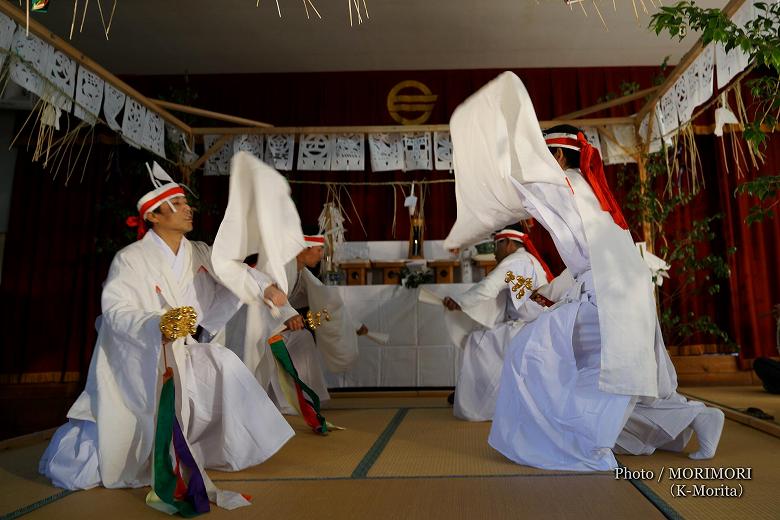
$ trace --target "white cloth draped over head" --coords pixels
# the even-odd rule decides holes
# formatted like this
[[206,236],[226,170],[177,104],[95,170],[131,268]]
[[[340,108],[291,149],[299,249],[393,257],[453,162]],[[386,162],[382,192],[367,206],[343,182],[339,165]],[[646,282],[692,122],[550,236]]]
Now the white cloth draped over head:
[[[550,184],[568,186],[567,177],[546,147],[530,97],[520,79],[511,72],[505,72],[474,94],[456,109],[450,123],[454,154],[458,218],[445,242],[445,248],[459,247],[506,225],[528,216],[525,206],[530,204],[544,216],[544,201],[528,199],[522,186]],[[629,234],[615,225],[608,213],[601,210],[587,185],[571,189],[588,241],[588,255],[598,302],[599,325],[602,342],[599,388],[605,392],[630,395],[657,396],[656,364],[654,356],[655,308],[652,284],[648,271]],[[565,251],[559,251],[566,262]],[[552,235],[557,230],[547,228]],[[573,270],[575,278],[581,274]]]
[[450,124],[457,127],[457,132],[451,132],[456,176],[457,219],[444,244],[445,248],[456,248],[471,245],[498,229],[530,217],[523,208],[522,201],[512,183],[512,178],[524,182],[549,182],[566,185],[564,174],[550,175],[550,170],[560,169],[545,145],[534,110],[523,84],[516,75],[506,72],[488,84],[458,107],[453,114]]
[[212,248],[212,263],[216,274],[221,281],[225,285],[245,303],[258,303],[257,284],[242,261],[251,254],[258,254],[256,269],[266,274],[286,293],[289,288],[284,266],[297,255],[305,246],[299,215],[290,196],[290,188],[285,178],[269,166],[243,150],[232,157],[228,204]]

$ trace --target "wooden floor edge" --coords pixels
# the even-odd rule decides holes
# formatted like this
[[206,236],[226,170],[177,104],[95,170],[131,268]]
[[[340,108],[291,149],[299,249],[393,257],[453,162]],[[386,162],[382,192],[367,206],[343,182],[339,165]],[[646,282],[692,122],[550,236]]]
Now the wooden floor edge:
[[23,448],[32,445],[51,439],[51,438],[58,427],[54,427],[49,429],[24,435],[7,439],[0,441],[0,451]]
[[776,438],[780,438],[780,425],[765,420],[759,419],[754,417],[723,404],[708,400],[704,398],[684,392],[680,392],[688,398],[706,403],[706,404],[717,408],[723,411],[726,418],[761,431]]

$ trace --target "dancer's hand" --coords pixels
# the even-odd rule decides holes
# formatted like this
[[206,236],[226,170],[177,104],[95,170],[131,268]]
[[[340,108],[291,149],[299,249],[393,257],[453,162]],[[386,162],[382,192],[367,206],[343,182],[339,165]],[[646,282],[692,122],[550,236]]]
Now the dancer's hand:
[[292,331],[301,330],[304,328],[304,321],[302,316],[299,314],[288,319],[285,323],[288,329]]
[[449,297],[445,297],[443,300],[443,304],[449,311],[461,310],[461,307],[456,301]]
[[287,301],[287,297],[285,293],[278,288],[274,283],[265,289],[264,293],[264,297],[272,302],[275,306],[279,307],[284,305]]

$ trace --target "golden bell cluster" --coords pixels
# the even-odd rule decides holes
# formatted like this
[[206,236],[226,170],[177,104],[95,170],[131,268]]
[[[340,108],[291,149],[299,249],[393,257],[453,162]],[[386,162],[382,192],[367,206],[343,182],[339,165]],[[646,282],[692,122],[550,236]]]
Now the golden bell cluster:
[[192,306],[185,306],[171,309],[162,316],[160,322],[160,330],[166,339],[173,340],[195,334],[197,330],[197,313]]
[[322,323],[323,317],[326,321],[330,321],[331,317],[327,309],[324,309],[315,313],[309,310],[306,315],[306,322],[309,329],[313,331],[317,329]]
[[521,299],[525,294],[527,290],[533,290],[533,284],[532,279],[521,276],[517,276],[512,273],[512,271],[507,271],[505,278],[505,282],[510,283],[514,282],[514,285],[511,287],[511,291],[515,294],[516,299]]

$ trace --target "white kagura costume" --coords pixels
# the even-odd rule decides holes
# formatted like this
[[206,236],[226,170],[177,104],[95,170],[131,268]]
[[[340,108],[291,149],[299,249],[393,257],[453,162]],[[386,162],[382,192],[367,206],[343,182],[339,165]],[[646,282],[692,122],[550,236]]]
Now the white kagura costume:
[[[505,258],[484,278],[456,300],[465,312],[488,300],[501,299],[505,310],[500,322],[489,328],[479,328],[465,337],[461,366],[456,386],[453,412],[456,417],[471,421],[481,421],[492,420],[504,358],[504,352],[511,339],[527,321],[531,321],[538,312],[527,304],[531,292],[546,283],[546,274],[538,260],[522,247]],[[519,293],[510,291],[515,281],[506,282],[507,271],[531,281],[532,289],[526,291],[518,298]]]
[[[532,216],[549,232],[573,280],[564,297],[524,327],[512,340],[507,350],[489,444],[515,462],[547,469],[580,470],[607,470],[617,466],[612,450],[637,400],[658,411],[660,401],[672,405],[676,394],[669,392],[672,385],[659,385],[659,374],[668,373],[666,365],[659,370],[658,346],[663,346],[657,326],[652,281],[629,233],[614,223],[611,214],[603,210],[591,187],[578,170],[562,171],[546,147],[526,88],[514,74],[504,73],[462,104],[453,115],[451,129],[455,155],[458,219],[444,246],[456,248],[508,223]],[[647,423],[660,414],[646,412],[639,420]],[[665,432],[674,439],[679,428],[679,424]],[[635,434],[634,443],[644,442]],[[693,404],[678,407],[695,408]]]
[[[287,294],[292,301],[306,299],[313,310],[327,309],[332,319],[317,329],[317,353],[309,331],[284,332],[287,349],[301,379],[322,398],[329,398],[319,358],[323,358],[328,369],[335,372],[347,370],[357,359],[357,340],[354,325],[336,291],[324,286],[305,268],[299,273],[296,268],[295,256],[306,247],[300,228],[300,220],[295,207],[289,197],[289,186],[284,178],[269,166],[247,153],[240,153],[235,156],[231,167],[230,196],[224,218],[217,235],[212,256],[218,277],[246,304],[229,324],[226,330],[227,341],[264,388],[268,389],[279,406],[285,413],[294,413],[279,383],[279,373],[267,341],[285,327],[283,323],[297,312],[287,303],[275,317],[264,300],[251,293],[251,287],[256,284],[257,271],[265,273]],[[269,190],[287,195],[260,206],[253,201],[265,198]],[[243,262],[246,257],[258,252],[257,269],[247,270]],[[289,230],[296,227],[295,234]]]
[[[239,306],[238,299],[214,279],[209,246],[183,239],[177,255],[152,232],[148,232],[143,239],[124,248],[114,258],[102,294],[102,318],[85,389],[68,413],[69,422],[57,430],[40,463],[40,470],[58,486],[69,489],[85,489],[100,485],[110,488],[150,486],[156,415],[164,363],[173,368],[176,391],[177,417],[197,463],[202,467],[234,471],[261,463],[275,453],[294,433],[243,363],[231,351],[219,344],[198,343],[190,337],[166,344],[163,355],[159,318],[170,308],[189,306],[196,308],[200,325],[211,332],[221,329]],[[255,284],[255,291],[261,295],[263,287]]]

